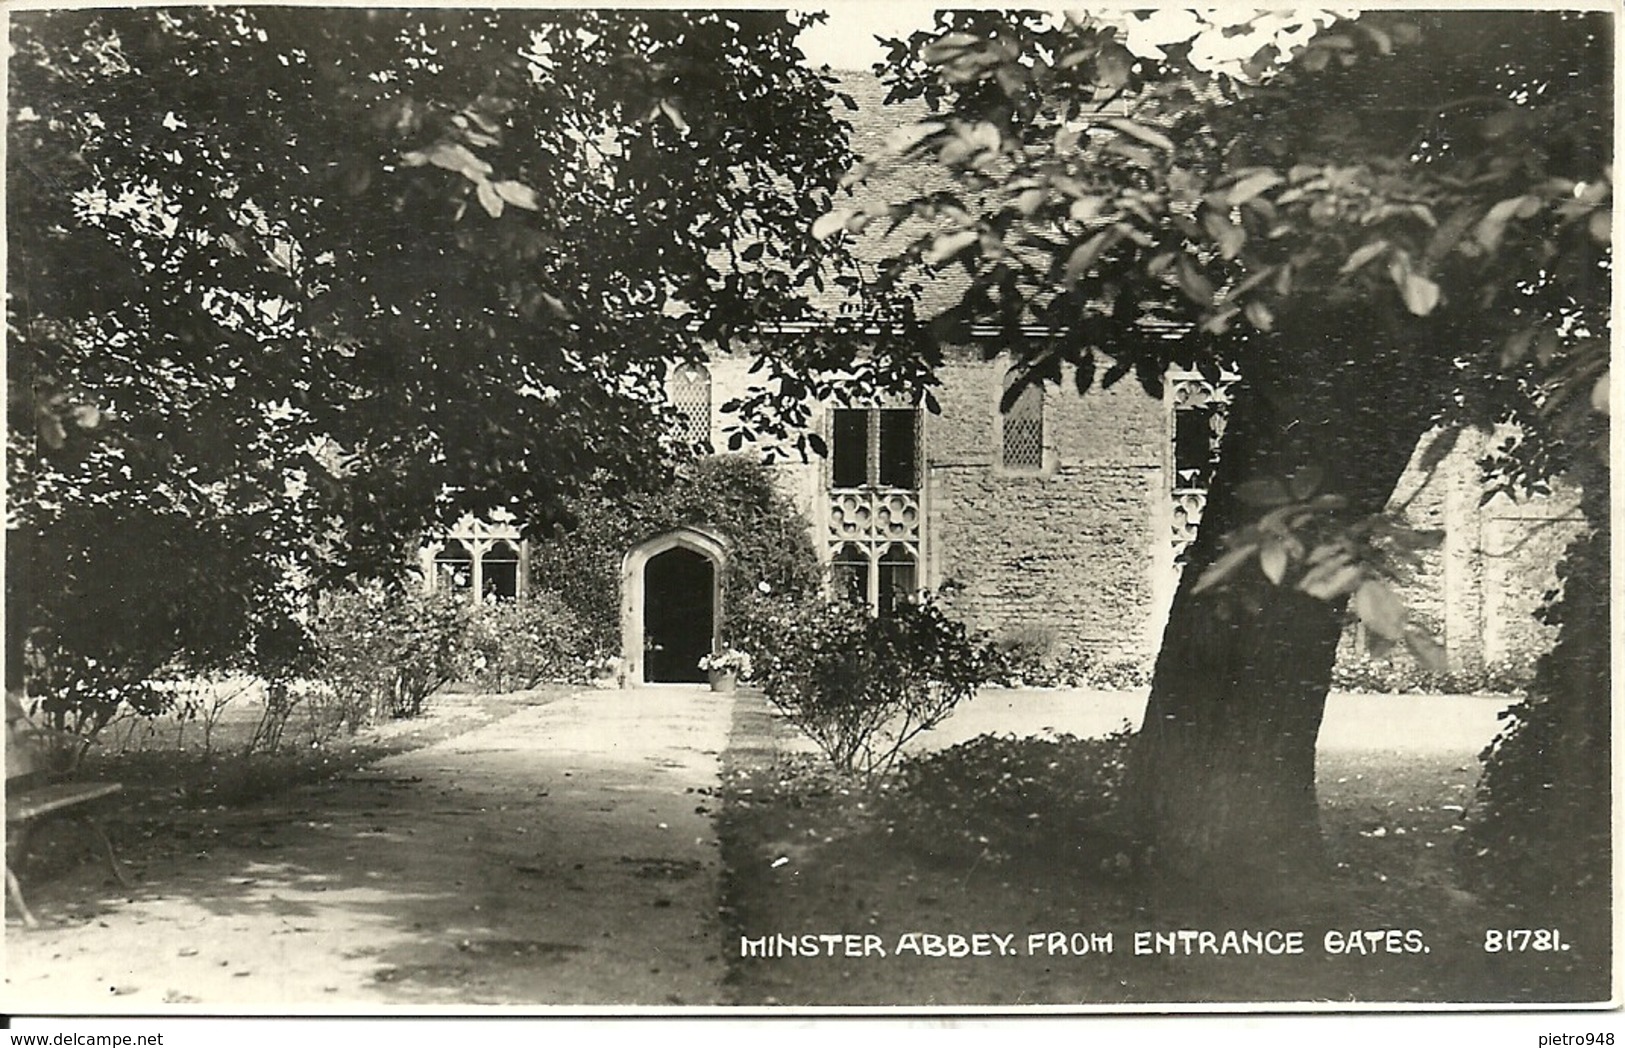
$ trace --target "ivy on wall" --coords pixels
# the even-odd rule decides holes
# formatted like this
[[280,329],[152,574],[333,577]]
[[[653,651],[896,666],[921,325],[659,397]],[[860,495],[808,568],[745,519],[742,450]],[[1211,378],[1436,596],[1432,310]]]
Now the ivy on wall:
[[723,535],[730,545],[724,576],[723,630],[725,637],[741,613],[746,595],[764,592],[799,594],[815,592],[823,579],[806,518],[775,485],[772,469],[748,454],[701,458],[681,468],[670,485],[628,497],[593,496],[579,500],[572,506],[575,521],[532,543],[532,590],[556,593],[579,618],[592,646],[605,654],[619,651],[619,575],[622,556],[638,542],[681,526],[703,527]]

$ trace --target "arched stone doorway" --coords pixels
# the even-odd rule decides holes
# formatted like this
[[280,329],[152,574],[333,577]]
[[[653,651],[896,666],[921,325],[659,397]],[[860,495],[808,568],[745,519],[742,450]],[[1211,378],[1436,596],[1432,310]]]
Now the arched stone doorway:
[[720,644],[723,569],[726,562],[726,543],[722,537],[703,529],[686,527],[650,539],[633,548],[623,559],[621,624],[622,628],[624,679],[626,684],[700,682],[706,678],[698,665],[700,658]]

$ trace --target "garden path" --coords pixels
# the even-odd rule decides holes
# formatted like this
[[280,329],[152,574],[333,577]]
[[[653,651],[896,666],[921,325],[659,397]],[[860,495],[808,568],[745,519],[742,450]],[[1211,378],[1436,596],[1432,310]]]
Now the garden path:
[[61,885],[40,884],[30,894],[42,928],[6,927],[5,1006],[17,1012],[372,1012],[413,1005],[461,1011],[480,1005],[701,1005],[719,1002],[724,969],[718,913],[720,862],[713,821],[719,757],[727,742],[733,700],[696,687],[666,686],[618,691],[589,689],[419,750],[391,757],[352,774],[220,817],[221,832],[179,857],[149,859],[133,893],[96,883],[106,870],[86,866]]

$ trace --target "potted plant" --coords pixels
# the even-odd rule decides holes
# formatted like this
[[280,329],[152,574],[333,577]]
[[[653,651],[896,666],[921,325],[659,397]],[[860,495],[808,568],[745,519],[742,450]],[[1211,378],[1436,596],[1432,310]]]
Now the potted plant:
[[752,671],[752,661],[748,653],[726,647],[711,652],[699,660],[699,668],[707,672],[710,686],[713,691],[726,693],[734,691],[738,680],[749,677]]

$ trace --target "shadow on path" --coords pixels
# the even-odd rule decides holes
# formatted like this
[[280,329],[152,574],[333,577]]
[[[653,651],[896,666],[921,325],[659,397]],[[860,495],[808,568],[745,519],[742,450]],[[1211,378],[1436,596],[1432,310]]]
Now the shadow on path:
[[718,918],[720,862],[712,815],[720,755],[726,744],[733,699],[700,689],[670,686],[622,691],[587,690],[414,752],[391,757],[335,781],[297,790],[255,808],[220,815],[219,834],[190,854],[149,863],[141,887],[128,894],[97,887],[91,867],[31,892],[46,925],[36,931],[7,927],[6,1007],[13,1012],[163,1010],[371,1011],[392,1006],[564,1005],[699,1005],[719,1002],[724,971]]

